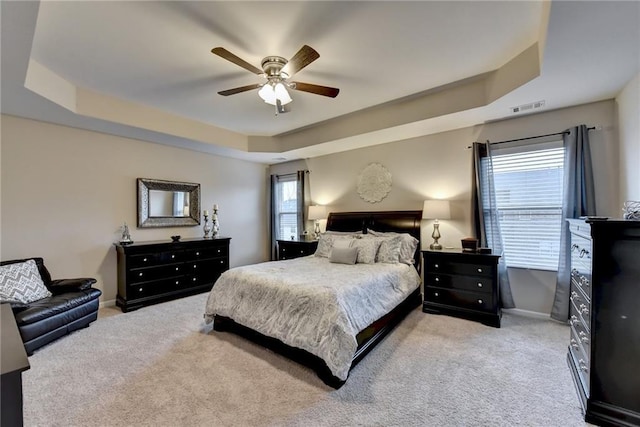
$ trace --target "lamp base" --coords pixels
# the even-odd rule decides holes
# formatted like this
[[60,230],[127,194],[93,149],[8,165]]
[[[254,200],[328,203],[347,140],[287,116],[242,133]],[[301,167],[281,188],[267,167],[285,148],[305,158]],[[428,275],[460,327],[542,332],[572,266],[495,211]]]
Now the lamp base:
[[431,250],[442,250],[442,245],[436,242],[435,242],[431,244],[430,247]]

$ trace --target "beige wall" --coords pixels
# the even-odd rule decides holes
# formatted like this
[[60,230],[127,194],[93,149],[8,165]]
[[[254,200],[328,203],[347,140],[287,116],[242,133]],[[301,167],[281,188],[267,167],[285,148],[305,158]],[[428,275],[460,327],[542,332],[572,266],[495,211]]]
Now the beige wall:
[[[489,140],[496,141],[559,132],[576,125],[585,124],[601,128],[590,133],[592,144],[598,215],[619,216],[618,183],[618,146],[615,134],[614,103],[610,100],[560,110],[552,111],[401,141],[315,158],[307,159],[313,203],[327,205],[334,211],[389,210],[422,209],[423,200],[430,198],[445,198],[452,201],[452,220],[441,221],[440,229],[442,236],[440,242],[445,246],[459,247],[461,238],[470,235],[470,195],[471,153],[467,148],[471,142]],[[515,302],[519,309],[548,314],[551,308],[555,286],[555,273],[519,270],[510,272]],[[380,162],[391,172],[393,181],[391,193],[380,202],[372,204],[361,200],[356,191],[356,182],[359,172],[371,162]],[[423,231],[423,248],[431,241],[432,221],[425,221]],[[285,165],[277,165],[278,174],[289,172]],[[292,171],[299,167],[297,163],[292,166]]]
[[640,72],[630,81],[616,98],[616,103],[618,118],[618,128],[620,144],[620,200],[623,202],[628,200],[633,201],[640,201]]
[[202,226],[147,229],[136,229],[136,178],[140,177],[201,183],[201,209],[211,209],[214,203],[218,204],[222,235],[231,237],[230,264],[234,266],[267,260],[267,223],[264,219],[266,200],[266,166],[152,143],[3,115],[1,133],[2,140],[1,175],[1,256],[3,260],[33,256],[42,256],[54,278],[95,277],[104,294],[101,301],[111,303],[117,294],[115,251],[112,244],[121,238],[120,228],[126,220],[135,241],[168,240],[170,235],[178,234],[184,237],[202,237]]

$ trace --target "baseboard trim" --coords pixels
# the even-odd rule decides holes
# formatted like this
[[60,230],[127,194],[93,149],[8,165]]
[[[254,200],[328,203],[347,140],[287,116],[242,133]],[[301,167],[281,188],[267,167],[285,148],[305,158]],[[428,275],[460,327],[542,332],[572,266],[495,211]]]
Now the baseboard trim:
[[536,318],[538,319],[551,320],[550,314],[544,313],[515,308],[507,309],[503,309],[503,313],[507,313],[525,317]]
[[116,305],[116,301],[114,298],[113,300],[103,301],[99,303],[99,308],[111,307]]

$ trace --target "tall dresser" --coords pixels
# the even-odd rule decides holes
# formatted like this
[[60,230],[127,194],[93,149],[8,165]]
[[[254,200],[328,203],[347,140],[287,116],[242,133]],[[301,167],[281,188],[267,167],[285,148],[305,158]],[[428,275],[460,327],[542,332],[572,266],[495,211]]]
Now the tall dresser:
[[213,239],[195,238],[173,242],[169,241],[143,242],[126,245],[116,244],[118,269],[118,292],[116,303],[124,312],[154,303],[210,290],[219,276],[229,268],[229,250],[230,238],[221,237]]
[[571,238],[570,340],[567,360],[587,422],[605,426],[640,426],[640,221],[610,220],[587,220],[569,219]]

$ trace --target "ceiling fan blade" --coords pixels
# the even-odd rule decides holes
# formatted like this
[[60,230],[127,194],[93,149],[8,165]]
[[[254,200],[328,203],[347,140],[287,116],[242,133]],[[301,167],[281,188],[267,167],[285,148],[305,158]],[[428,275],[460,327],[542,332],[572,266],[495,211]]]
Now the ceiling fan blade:
[[251,85],[243,86],[218,92],[218,94],[223,96],[227,96],[247,91],[260,88],[262,84],[253,84]]
[[339,94],[339,89],[335,88],[306,83],[298,82],[292,82],[296,86],[291,88],[300,91],[302,91],[334,98]]
[[211,50],[212,53],[221,57],[249,71],[255,74],[259,75],[264,73],[264,71],[254,66],[247,62],[225,49],[221,47],[216,47]]
[[290,77],[314,61],[319,58],[320,54],[308,45],[304,45],[287,63],[282,69],[281,72],[286,73]]

